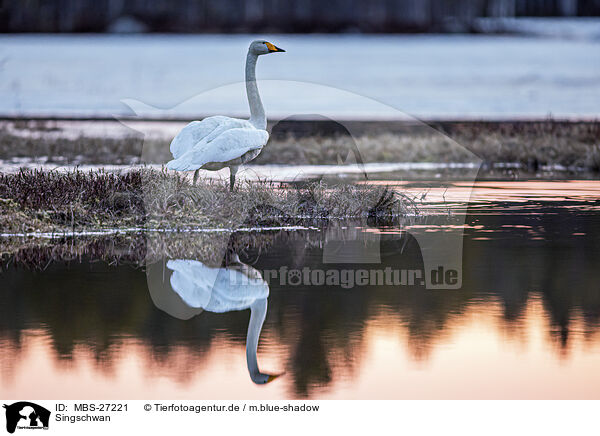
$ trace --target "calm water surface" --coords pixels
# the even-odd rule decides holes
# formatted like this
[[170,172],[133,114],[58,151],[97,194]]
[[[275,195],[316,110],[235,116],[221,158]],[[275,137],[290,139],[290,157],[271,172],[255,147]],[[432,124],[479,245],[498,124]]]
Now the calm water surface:
[[[416,270],[423,268],[423,259],[416,232],[454,232],[460,229],[449,215],[446,224],[438,219],[409,220],[396,226],[372,225],[349,229],[272,232],[260,237],[269,244],[245,244],[219,268],[193,257],[177,258],[175,248],[142,267],[128,264],[112,265],[90,258],[29,268],[15,261],[5,264],[0,277],[0,396],[7,398],[249,398],[600,398],[600,290],[598,285],[600,257],[599,181],[533,182],[480,182],[472,196],[464,232],[462,286],[459,290],[428,290],[420,283],[376,283],[344,289],[340,286],[293,284],[265,278],[265,272],[282,268],[311,270],[393,268]],[[446,190],[430,191],[430,198],[460,196],[460,182]],[[369,258],[351,257],[356,252],[379,256],[379,264]],[[378,246],[375,254],[368,245],[373,241],[363,235],[376,235]],[[280,376],[264,384],[271,374]],[[260,341],[255,355],[253,343]]]
[[[269,82],[260,85],[262,99],[270,117],[279,117],[289,113],[328,114],[333,118],[379,118],[386,113],[382,108],[353,100],[328,91],[339,89],[369,97],[420,118],[486,118],[545,117],[550,113],[556,117],[598,117],[600,57],[591,55],[599,51],[600,41],[594,34],[587,38],[573,38],[467,35],[272,35],[268,38],[287,50],[285,54],[260,60],[257,79],[324,85],[329,88],[301,87],[288,98],[283,98],[288,88]],[[203,114],[246,114],[248,108],[243,87],[221,92],[207,104],[200,101],[182,103],[205,92],[243,80],[243,65],[249,41],[266,35],[0,35],[0,96],[0,115],[85,115],[110,117],[131,114],[123,100],[134,99],[149,105],[136,108],[137,115],[197,117]]]

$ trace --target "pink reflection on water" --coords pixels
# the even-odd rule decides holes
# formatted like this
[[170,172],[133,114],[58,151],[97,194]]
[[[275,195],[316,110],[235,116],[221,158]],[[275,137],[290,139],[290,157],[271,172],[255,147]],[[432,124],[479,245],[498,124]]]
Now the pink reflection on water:
[[[540,398],[600,398],[600,341],[597,334],[588,333],[580,314],[572,318],[568,347],[561,347],[550,333],[550,326],[540,295],[531,296],[522,315],[509,322],[503,318],[501,304],[494,299],[476,300],[468,305],[462,313],[451,315],[444,326],[432,336],[422,337],[411,335],[406,324],[399,315],[383,307],[365,325],[358,338],[349,338],[359,350],[358,357],[348,364],[347,357],[331,343],[332,377],[327,386],[312,386],[310,398],[334,399],[405,398]],[[163,359],[153,355],[152,348],[133,337],[121,337],[100,357],[83,344],[76,346],[72,360],[58,357],[50,338],[44,330],[26,330],[20,347],[8,340],[2,340],[0,392],[4,398],[75,399],[192,399],[267,399],[294,397],[293,374],[289,372],[271,384],[258,386],[251,382],[247,370],[243,345],[232,342],[224,335],[216,337],[209,351],[200,353],[190,344],[176,345]],[[285,367],[292,350],[269,332],[265,331],[259,352],[261,367],[276,371]]]
[[[519,204],[519,209],[530,208],[534,214],[537,209],[537,204],[526,204],[530,202],[565,202],[564,208],[574,207],[581,211],[586,210],[600,210],[600,206],[597,201],[600,196],[600,180],[567,180],[563,181],[543,180],[530,180],[528,181],[477,181],[473,182],[457,181],[438,184],[431,182],[431,186],[425,187],[425,182],[417,183],[406,181],[370,181],[365,183],[398,187],[405,194],[418,200],[419,207],[434,210],[442,205],[453,210],[460,210],[468,202],[471,207],[476,207],[480,210],[490,209],[493,214],[501,213],[498,203],[506,202]],[[586,206],[582,206],[580,202],[591,202]],[[569,202],[579,203],[570,207]]]

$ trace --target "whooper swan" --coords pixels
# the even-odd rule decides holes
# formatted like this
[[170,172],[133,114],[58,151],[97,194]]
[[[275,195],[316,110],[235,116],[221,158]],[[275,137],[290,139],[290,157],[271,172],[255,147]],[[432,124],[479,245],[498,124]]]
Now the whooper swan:
[[167,163],[167,168],[180,171],[189,171],[194,170],[194,185],[198,177],[199,168],[214,171],[229,167],[230,171],[230,190],[234,190],[235,178],[239,166],[255,158],[267,142],[270,134],[266,131],[267,122],[265,112],[259,94],[255,73],[258,56],[271,53],[286,51],[266,41],[256,40],[250,44],[246,60],[245,74],[246,88],[250,111],[250,120],[245,120],[221,116],[214,116],[206,118],[201,121],[194,121],[183,128],[170,144],[170,150],[174,158]]

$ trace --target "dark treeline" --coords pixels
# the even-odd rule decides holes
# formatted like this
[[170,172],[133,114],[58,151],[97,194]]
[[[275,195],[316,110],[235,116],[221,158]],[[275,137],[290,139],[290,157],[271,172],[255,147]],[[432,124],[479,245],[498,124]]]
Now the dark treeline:
[[0,32],[182,32],[191,33],[214,32],[275,32],[292,33],[315,32],[390,32],[477,31],[472,22],[479,17],[553,16],[583,16],[600,15],[600,0],[332,0],[328,1],[314,0],[114,0],[34,0],[22,1],[0,0]]

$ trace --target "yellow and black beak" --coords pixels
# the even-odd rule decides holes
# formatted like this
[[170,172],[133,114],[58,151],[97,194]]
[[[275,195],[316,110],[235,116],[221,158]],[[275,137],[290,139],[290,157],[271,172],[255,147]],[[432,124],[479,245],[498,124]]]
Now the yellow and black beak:
[[278,47],[269,42],[265,42],[265,44],[267,47],[270,53],[275,52],[285,52],[285,50]]
[[283,375],[283,373],[281,374],[273,374],[269,375],[267,381],[266,380],[265,384],[271,382],[282,375]]

